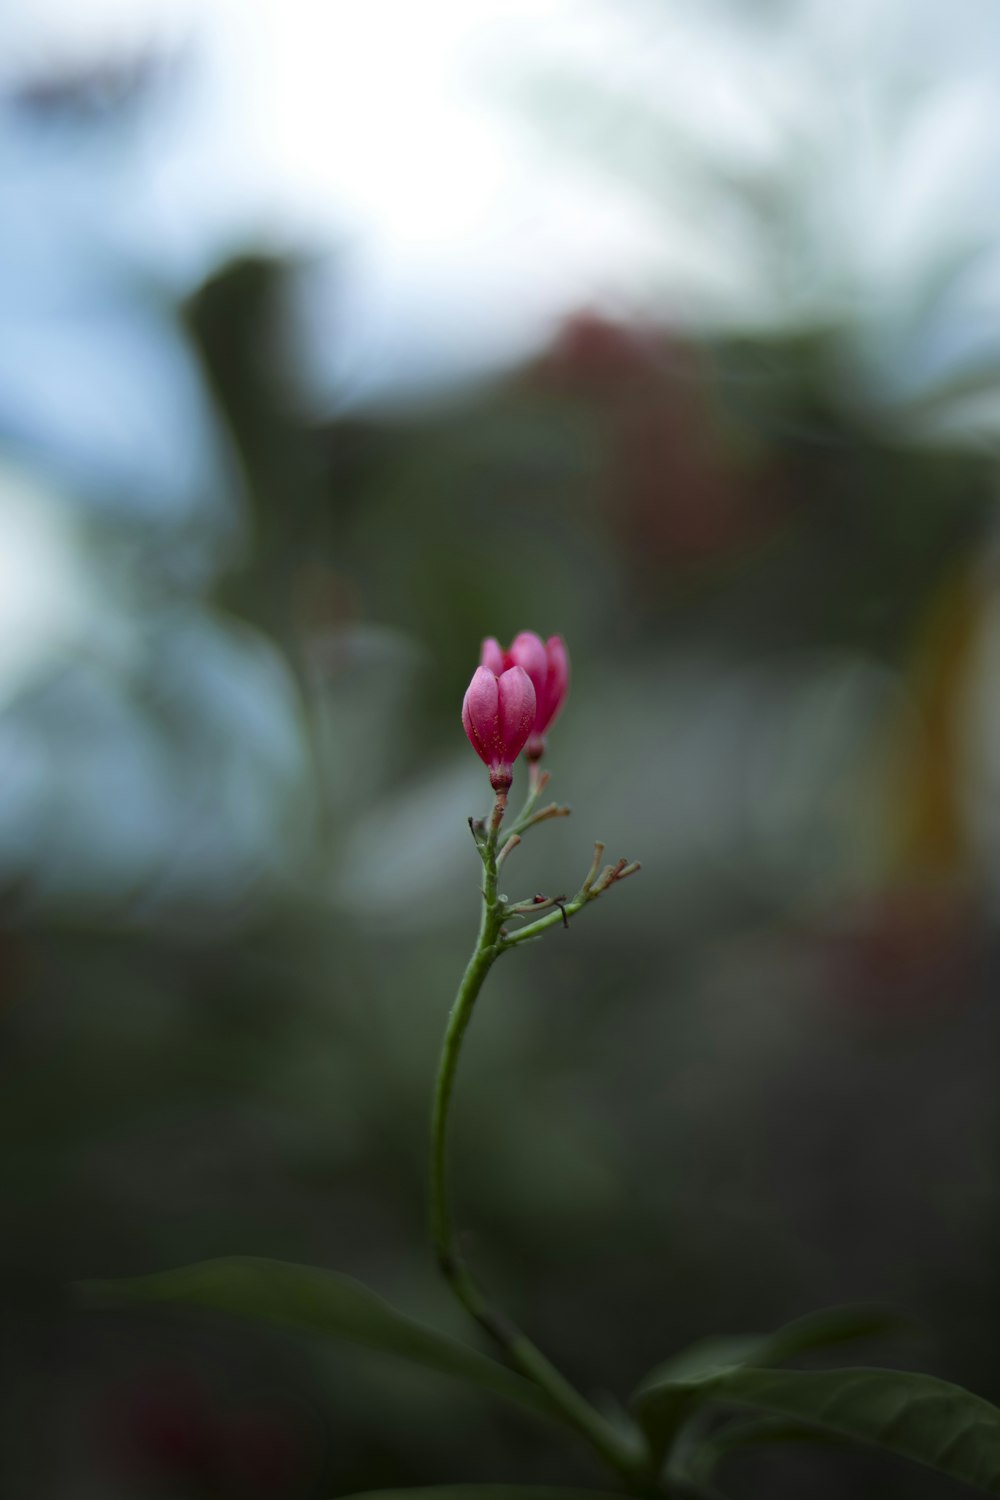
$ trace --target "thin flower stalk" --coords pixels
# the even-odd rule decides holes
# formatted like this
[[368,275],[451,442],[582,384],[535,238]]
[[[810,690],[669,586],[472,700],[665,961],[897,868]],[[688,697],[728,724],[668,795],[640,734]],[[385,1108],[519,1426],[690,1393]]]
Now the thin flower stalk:
[[[500,841],[513,762],[527,741],[527,704],[533,704],[534,686],[526,669],[516,662],[509,666],[495,641],[484,643],[484,661],[474,676],[463,706],[463,724],[474,749],[488,766],[496,797],[488,820],[468,820],[484,868],[479,933],[448,1017],[434,1092],[431,1128],[430,1190],[431,1232],[438,1265],[456,1297],[523,1375],[531,1379],[633,1491],[646,1492],[649,1479],[649,1449],[637,1427],[615,1425],[587,1401],[535,1345],[481,1290],[461,1253],[451,1211],[447,1173],[447,1134],[460,1052],[478,995],[492,966],[508,950],[572,916],[638,867],[623,860],[596,876],[596,864],[573,901],[542,895],[511,904],[499,891],[499,871],[530,828],[571,811],[557,803],[536,812],[537,802],[549,779],[547,772],[533,776],[527,800],[501,847]],[[556,656],[563,668],[546,700],[547,726],[561,705],[569,672],[561,641]],[[539,656],[524,632],[514,643],[539,677]],[[536,917],[512,934],[507,923]]]

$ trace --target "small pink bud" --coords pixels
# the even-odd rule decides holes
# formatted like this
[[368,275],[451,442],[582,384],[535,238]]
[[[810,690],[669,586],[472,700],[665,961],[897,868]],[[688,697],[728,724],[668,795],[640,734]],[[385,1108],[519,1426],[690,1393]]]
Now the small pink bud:
[[502,649],[495,638],[485,638],[482,643],[480,664],[498,677],[503,673],[507,666],[512,665],[510,661],[505,661]]
[[569,682],[569,662],[565,644],[560,636],[551,636],[545,644],[534,632],[524,631],[516,636],[509,650],[504,652],[495,638],[487,638],[482,642],[481,665],[498,676],[506,668],[516,665],[522,667],[529,677],[535,690],[536,704],[535,718],[526,752],[529,760],[536,761],[542,756],[545,746],[545,734],[559,713],[566,698]]
[[465,694],[462,711],[463,726],[472,746],[489,769],[491,784],[496,792],[508,791],[512,781],[512,764],[523,748],[533,727],[536,711],[536,694],[530,679],[522,668],[516,665],[498,675],[485,666],[478,667]]
[[533,727],[536,732],[539,728],[537,720],[545,695],[549,668],[545,645],[534,632],[523,631],[516,636],[504,657],[505,665],[520,665],[531,679],[536,695],[536,722]]
[[560,635],[548,638],[545,647],[548,669],[544,690],[537,703],[534,731],[538,735],[544,734],[554,721],[561,709],[567,695],[569,683],[569,660],[565,645]]

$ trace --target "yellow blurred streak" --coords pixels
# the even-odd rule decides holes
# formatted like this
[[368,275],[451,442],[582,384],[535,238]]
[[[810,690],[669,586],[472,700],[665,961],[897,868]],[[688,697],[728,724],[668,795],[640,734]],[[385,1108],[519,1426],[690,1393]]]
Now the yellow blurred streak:
[[946,880],[968,873],[970,849],[962,807],[961,780],[968,721],[964,710],[974,686],[974,661],[988,600],[969,564],[949,576],[933,598],[917,632],[903,681],[907,706],[891,730],[896,741],[890,760],[887,848],[890,872],[905,880]]

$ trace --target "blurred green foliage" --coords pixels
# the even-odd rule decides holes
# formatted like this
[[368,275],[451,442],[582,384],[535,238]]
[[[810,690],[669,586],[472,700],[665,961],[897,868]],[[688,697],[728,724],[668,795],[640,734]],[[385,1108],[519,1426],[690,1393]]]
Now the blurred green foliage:
[[[643,875],[576,929],[517,955],[489,982],[459,1079],[456,1196],[471,1255],[502,1301],[585,1389],[628,1390],[650,1365],[697,1336],[762,1327],[833,1300],[882,1298],[934,1329],[933,1368],[993,1397],[998,1128],[988,860],[974,833],[982,789],[960,735],[991,595],[977,562],[993,528],[994,464],[988,454],[913,450],[843,401],[822,338],[704,343],[579,315],[535,362],[493,386],[422,408],[305,419],[283,383],[273,331],[288,266],[246,260],[207,283],[185,312],[242,467],[248,505],[242,553],[166,600],[182,623],[205,611],[175,669],[198,678],[214,631],[239,643],[206,741],[203,696],[166,692],[155,656],[137,658],[136,701],[157,727],[136,753],[195,767],[207,815],[224,800],[267,832],[269,853],[213,862],[182,843],[135,888],[108,887],[83,847],[63,895],[24,870],[4,892],[3,1179],[7,1493],[316,1497],[381,1486],[466,1480],[594,1481],[594,1470],[538,1426],[434,1381],[196,1315],[81,1313],[65,1301],[72,1279],[142,1273],[232,1252],[282,1257],[343,1270],[443,1329],[465,1333],[434,1274],[424,1224],[425,1129],[438,1036],[475,927],[477,868],[464,817],[485,808],[486,781],[462,737],[457,710],[483,634],[561,630],[573,651],[574,689],[550,748],[555,791],[577,810],[509,861],[511,890],[573,887],[598,835],[643,862]],[[733,1472],[733,1493],[887,1494],[879,1462],[848,1458],[807,1468],[762,1453]],[[280,801],[264,776],[197,769],[273,733],[282,712],[297,750],[279,763]],[[248,659],[274,662],[287,684],[244,719],[230,707],[258,693]],[[109,786],[96,826],[129,832],[137,809]],[[907,1473],[908,1494],[946,1495],[945,1481]],[[911,814],[926,803],[936,837],[920,839]],[[165,599],[140,592],[137,632]]]

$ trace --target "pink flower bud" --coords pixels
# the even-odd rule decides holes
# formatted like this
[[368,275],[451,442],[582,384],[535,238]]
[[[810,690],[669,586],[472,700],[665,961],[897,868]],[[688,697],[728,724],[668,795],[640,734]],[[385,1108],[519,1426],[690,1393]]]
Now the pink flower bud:
[[472,746],[489,769],[491,784],[497,793],[508,791],[512,781],[512,765],[524,746],[535,722],[536,694],[530,679],[521,667],[515,665],[496,676],[486,665],[478,667],[465,694],[462,711],[463,726]]
[[[548,674],[548,663],[545,644],[534,632],[522,631],[515,637],[509,649],[505,654],[505,665],[519,665],[526,671],[532,682],[536,695],[536,717],[541,706],[545,693]],[[537,729],[537,718],[533,728]]]
[[567,694],[569,682],[569,661],[564,642],[560,636],[551,636],[545,644],[534,632],[524,631],[516,636],[508,651],[504,652],[495,638],[487,638],[482,642],[481,665],[498,676],[506,667],[519,666],[528,674],[535,692],[536,706],[534,723],[527,745],[528,759],[539,759],[544,751],[544,736],[561,709]]
[[495,638],[490,637],[483,640],[481,651],[481,665],[498,677],[513,663],[505,660],[504,653],[498,642]]
[[539,735],[544,734],[554,721],[562,707],[568,692],[569,680],[569,657],[564,643],[560,635],[548,638],[545,646],[548,670],[544,691],[536,706],[536,719],[534,730]]

